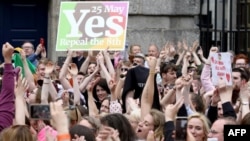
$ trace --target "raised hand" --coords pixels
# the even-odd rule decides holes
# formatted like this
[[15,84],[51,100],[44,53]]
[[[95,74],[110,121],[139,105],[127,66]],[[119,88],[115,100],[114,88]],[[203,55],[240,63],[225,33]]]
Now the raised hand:
[[70,49],[68,49],[67,52],[67,56],[72,57],[76,57],[76,51],[74,51]]
[[109,47],[106,48],[106,49],[102,51],[103,55],[106,56],[106,55],[109,56],[109,52],[107,51],[109,51]]
[[154,71],[155,71],[157,60],[155,57],[147,57],[146,59],[148,63],[150,70],[151,72],[151,70]]
[[99,52],[97,56],[96,57],[97,62],[100,64],[104,64],[104,57],[102,53],[103,52]]
[[10,44],[7,42],[4,44],[3,44],[2,48],[2,52],[4,59],[5,63],[12,63],[12,55],[14,51],[14,47]]
[[[183,104],[184,102],[184,100],[182,96],[181,98],[177,100],[175,104],[172,104],[166,105],[165,110],[165,120],[168,121],[172,121],[174,120],[176,116],[178,111]],[[170,111],[172,112],[169,112]]]
[[88,57],[91,58],[93,57],[93,52],[94,51],[90,50],[88,52]]
[[[58,134],[64,134],[69,132],[69,128],[68,130],[69,125],[68,118],[64,110],[63,109],[62,105],[62,101],[60,100],[56,102],[52,102],[50,103],[51,117],[52,117],[51,122],[52,124],[58,132]],[[61,118],[58,118],[59,117]]]
[[45,74],[51,74],[53,71],[55,66],[54,66],[53,62],[50,61],[46,64],[45,69]]
[[194,40],[192,47],[190,51],[193,53],[196,53],[196,51],[199,46],[199,41],[197,39],[195,42]]
[[68,70],[72,76],[76,76],[78,73],[78,69],[76,64],[74,63],[70,63],[68,67]]
[[102,128],[99,132],[97,138],[101,139],[103,141],[111,141],[109,140],[114,141],[120,141],[119,134],[119,132],[111,127],[106,126]]
[[146,141],[155,141],[154,132],[155,131],[149,131],[149,133],[148,133]]
[[164,59],[166,59],[167,55],[167,51],[166,51],[165,47],[160,51],[159,58],[163,60]]
[[187,51],[190,51],[188,46],[185,40],[183,40],[182,45],[183,49]]
[[108,84],[109,89],[112,91],[114,91],[117,84],[115,81],[116,79],[114,74]]
[[29,86],[27,80],[24,78],[22,78],[22,70],[20,69],[18,76],[20,78],[16,79],[18,80],[16,85],[15,92],[15,96],[18,97],[18,96],[23,97],[23,94],[27,91]]
[[169,44],[169,55],[170,57],[174,57],[176,53],[175,47],[174,46],[172,42]]
[[20,52],[19,52],[21,56],[22,60],[26,60],[26,52],[25,54],[24,50],[20,50]]
[[35,54],[37,54],[37,55],[41,53],[43,50],[43,48],[41,44],[39,44],[36,49]]
[[203,57],[203,49],[200,47],[197,53],[200,57]]
[[95,85],[96,83],[97,85],[97,83],[100,79],[100,77],[98,77],[96,78],[89,83],[86,88],[88,90],[86,91],[92,92]]

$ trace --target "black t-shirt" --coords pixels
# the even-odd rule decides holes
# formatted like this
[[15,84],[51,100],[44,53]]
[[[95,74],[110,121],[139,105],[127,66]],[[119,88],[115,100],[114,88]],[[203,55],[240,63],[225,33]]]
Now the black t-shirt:
[[[130,69],[127,73],[126,77],[122,94],[123,108],[123,112],[126,112],[126,101],[125,103],[126,97],[129,91],[131,91],[135,90],[134,95],[134,99],[140,98],[141,101],[141,96],[142,92],[147,80],[149,72],[149,69],[145,67],[141,66],[137,66],[134,68]],[[155,78],[154,85],[154,99],[153,103],[152,108],[159,109],[160,111],[160,106],[158,92],[156,80]],[[156,74],[155,77],[156,79]]]

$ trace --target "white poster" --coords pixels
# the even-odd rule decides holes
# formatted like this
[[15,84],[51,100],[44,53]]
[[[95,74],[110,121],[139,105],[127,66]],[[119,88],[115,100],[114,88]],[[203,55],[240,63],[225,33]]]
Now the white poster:
[[232,73],[231,58],[231,54],[229,53],[213,53],[211,57],[211,61],[212,75],[212,81],[215,86],[218,84],[218,80],[221,78],[227,83],[225,84],[231,86],[232,84]]

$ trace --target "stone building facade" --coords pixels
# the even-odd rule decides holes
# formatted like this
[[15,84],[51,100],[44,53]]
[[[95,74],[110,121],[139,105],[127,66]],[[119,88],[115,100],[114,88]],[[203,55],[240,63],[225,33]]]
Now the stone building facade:
[[[190,45],[195,40],[199,40],[199,29],[196,24],[196,20],[198,15],[200,11],[200,0],[129,0],[130,4],[129,11],[129,15],[127,29],[127,40],[128,44],[138,44],[142,46],[144,54],[147,52],[147,48],[151,43],[156,44],[160,48],[165,45],[166,41],[171,41],[175,42],[184,39],[188,41]],[[65,56],[65,52],[55,52],[56,37],[57,31],[57,27],[59,15],[60,2],[64,0],[49,0],[48,31],[48,52],[49,58],[55,61],[57,60],[58,56]]]

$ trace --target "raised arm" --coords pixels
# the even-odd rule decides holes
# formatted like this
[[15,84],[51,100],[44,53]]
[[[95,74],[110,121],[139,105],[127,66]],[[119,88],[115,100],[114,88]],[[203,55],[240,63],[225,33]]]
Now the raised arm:
[[113,65],[111,61],[110,54],[108,52],[108,47],[107,49],[103,51],[103,54],[107,68],[108,71],[111,76],[115,74],[115,70]]
[[25,112],[24,112],[26,109],[26,105],[24,97],[24,94],[28,88],[28,83],[26,79],[21,77],[21,70],[19,73],[16,89],[15,87],[15,98],[16,96],[15,101],[15,124],[18,125],[25,125]]
[[63,65],[59,74],[59,79],[64,89],[68,89],[72,88],[72,87],[69,82],[66,78],[67,77],[65,77],[68,71],[68,67],[71,62],[72,58],[72,57],[75,52],[71,50],[68,50],[68,52],[66,60],[65,60]]
[[168,104],[172,104],[173,102],[173,100],[174,102],[176,98],[175,97],[175,91],[176,89],[175,88],[171,89],[166,92],[166,90],[164,87],[164,96],[160,101],[161,106],[163,107]]
[[[120,75],[122,76],[119,76],[118,82],[115,89],[115,94],[118,99],[121,99],[122,97],[122,92],[124,85],[126,76],[127,75],[123,73],[123,74]],[[127,73],[126,71],[125,73]]]
[[93,51],[88,51],[88,56],[87,57],[81,66],[80,71],[81,72],[85,73],[86,75],[87,73],[87,69],[91,59],[93,56]]
[[93,116],[95,117],[99,115],[99,111],[95,103],[95,100],[93,96],[93,89],[96,84],[100,79],[98,78],[89,83],[87,87],[88,95],[88,104],[89,112],[89,116]]
[[218,80],[218,87],[219,95],[221,100],[223,112],[223,116],[226,117],[231,116],[236,118],[236,113],[231,103],[233,88],[232,86],[226,86],[225,82],[222,78]]
[[80,103],[80,97],[81,93],[79,87],[79,85],[77,79],[78,69],[76,64],[72,63],[70,65],[69,63],[68,71],[69,71],[73,78],[73,82],[74,98],[74,105],[79,105]]
[[186,52],[186,53],[183,59],[182,73],[183,76],[188,74],[188,70],[189,62],[191,58],[191,56],[190,52]]
[[2,52],[4,59],[4,73],[2,79],[2,88],[0,96],[0,132],[4,129],[12,125],[13,120],[14,116],[14,89],[15,81],[14,83],[15,71],[13,70],[12,61],[12,55],[14,51],[14,49],[9,43],[5,43],[2,47]]
[[93,78],[94,80],[94,77],[98,74],[96,73],[100,72],[100,67],[98,63],[97,62],[97,66],[95,68],[94,72],[90,74],[90,75],[86,77],[80,85],[79,88],[81,92],[84,92],[85,91],[88,84],[89,83],[90,83]]
[[97,61],[100,65],[101,69],[105,76],[107,83],[109,83],[111,79],[111,76],[106,67],[104,63],[104,57],[102,53],[100,52],[97,56]]
[[210,57],[212,53],[214,53],[218,52],[218,48],[216,47],[211,47],[208,59],[207,58],[207,62],[205,62],[205,64],[202,70],[201,77],[201,81],[202,85],[206,92],[213,91],[215,90],[215,86],[214,88],[211,78],[211,70]]
[[165,137],[164,141],[174,141],[174,139],[172,135],[173,135],[173,131],[175,130],[175,126],[174,125],[175,119],[180,108],[183,104],[184,101],[182,97],[180,97],[180,99],[176,101],[176,102],[173,106],[173,104],[166,105],[165,108],[165,117],[164,134],[164,139]]
[[[49,80],[45,80],[46,82],[44,82],[45,84],[45,85],[48,85],[48,86],[44,86],[48,88],[49,89],[44,91],[48,91],[48,92],[50,95],[53,101],[55,101],[57,98],[57,92],[54,85],[53,85],[50,75],[53,71],[55,66],[53,63],[53,62],[50,61],[46,64],[45,69],[45,75],[44,79],[48,79]],[[45,83],[47,82],[49,83],[47,84]]]
[[178,49],[178,55],[179,53],[178,59],[176,63],[176,66],[180,65],[182,60],[183,60],[184,55],[185,55],[187,50],[186,46],[185,46],[186,49],[182,49],[185,48],[183,47],[184,41],[182,42],[179,41],[177,45]]
[[20,52],[20,54],[22,59],[23,67],[25,75],[25,79],[26,78],[29,85],[29,91],[33,91],[37,88],[36,87],[34,80],[34,77],[31,71],[28,66],[28,64],[25,53],[22,49]]
[[196,40],[193,44],[192,49],[191,47],[191,52],[193,56],[195,64],[197,65],[201,65],[201,61],[198,56],[196,52],[197,49],[199,45],[199,42],[197,41]]
[[154,87],[155,71],[156,61],[157,61],[155,57],[148,57],[147,60],[150,69],[148,77],[142,93],[141,98],[141,118],[145,117],[149,112],[152,107],[154,96]]

